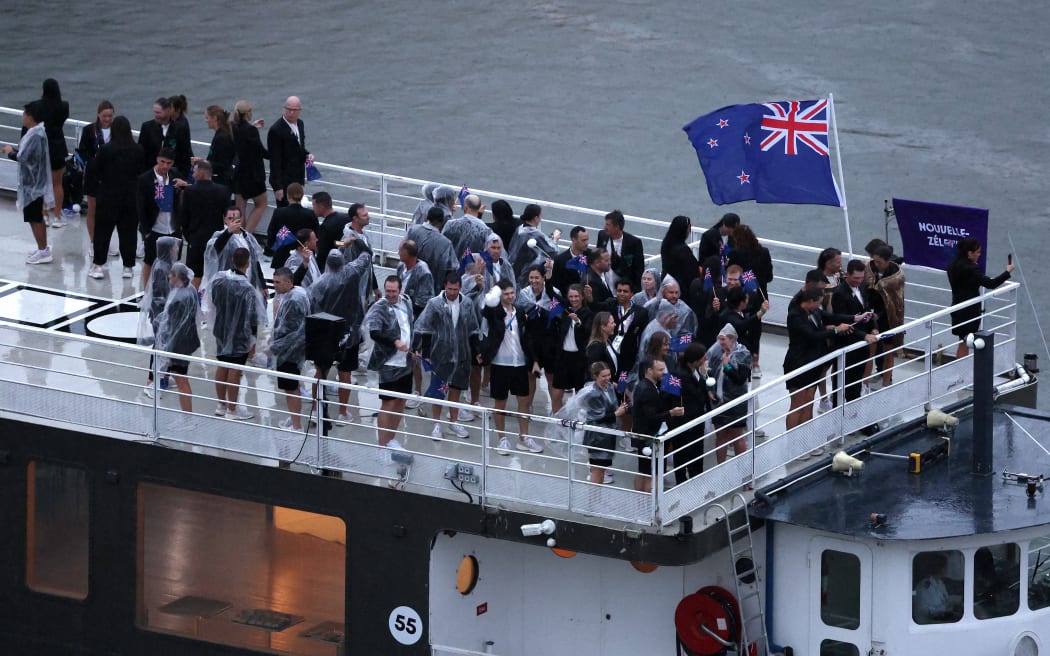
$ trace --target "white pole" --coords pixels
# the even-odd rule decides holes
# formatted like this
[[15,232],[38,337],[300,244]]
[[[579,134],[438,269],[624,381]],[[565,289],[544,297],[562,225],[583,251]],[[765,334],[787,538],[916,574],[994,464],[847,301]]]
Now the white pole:
[[839,142],[837,127],[837,122],[834,110],[833,94],[828,93],[829,107],[829,116],[832,128],[834,141],[834,146],[839,176],[839,193],[841,201],[841,205],[844,215],[847,245],[847,250],[852,256],[853,252],[851,234],[845,190],[845,184],[841,160],[841,153]]

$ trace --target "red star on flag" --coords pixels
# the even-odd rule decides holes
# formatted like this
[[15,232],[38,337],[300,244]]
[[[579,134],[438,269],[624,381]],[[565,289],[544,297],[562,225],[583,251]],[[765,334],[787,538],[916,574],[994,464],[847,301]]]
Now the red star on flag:
[[715,139],[712,139],[708,140],[707,144],[710,148],[714,148],[718,146],[718,141]]
[[746,183],[750,184],[750,175],[745,173],[742,169],[740,176],[736,176],[740,181],[741,185]]
[[728,127],[729,123],[730,122],[726,119],[720,119],[717,125],[719,128],[723,128]]
[[751,136],[750,138],[749,134],[745,133],[744,136],[744,138],[745,144],[749,145],[751,141]]

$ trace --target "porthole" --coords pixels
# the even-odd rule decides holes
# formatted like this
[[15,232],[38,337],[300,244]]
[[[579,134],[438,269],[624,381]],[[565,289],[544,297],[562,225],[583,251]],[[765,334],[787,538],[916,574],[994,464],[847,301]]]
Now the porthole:
[[650,573],[654,571],[658,568],[658,565],[637,561],[630,561],[633,568],[642,573]]
[[462,560],[457,570],[456,585],[460,594],[467,595],[473,591],[477,583],[479,575],[479,563],[475,556],[471,555],[466,555]]

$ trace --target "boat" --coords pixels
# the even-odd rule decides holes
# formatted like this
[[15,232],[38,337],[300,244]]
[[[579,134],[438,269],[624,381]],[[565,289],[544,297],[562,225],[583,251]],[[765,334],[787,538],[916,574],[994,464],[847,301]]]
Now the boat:
[[[590,484],[570,437],[583,427],[541,412],[530,417],[533,434],[547,445],[544,453],[498,454],[487,407],[466,439],[430,440],[430,423],[408,415],[403,430],[411,464],[376,444],[374,381],[357,375],[351,385],[320,385],[313,393],[315,413],[327,388],[349,387],[358,417],[342,424],[322,417],[299,433],[283,428],[271,370],[243,366],[255,421],[241,422],[210,414],[209,353],[190,358],[196,413],[184,413],[155,375],[151,397],[141,394],[152,350],[133,344],[137,289],[120,283],[87,288],[86,267],[66,232],[68,255],[56,270],[0,274],[0,492],[3,496],[0,641],[11,654],[393,654],[474,655],[683,654],[1039,654],[1050,640],[1050,519],[1043,487],[1050,456],[1050,416],[1033,409],[1037,367],[1016,364],[1017,283],[1008,283],[969,304],[983,303],[983,325],[967,358],[949,357],[951,308],[941,274],[910,268],[905,350],[893,383],[847,404],[832,380],[837,407],[792,430],[783,430],[784,384],[770,373],[737,403],[748,405],[750,449],[716,466],[709,450],[705,472],[678,484],[665,454],[674,431],[653,442],[652,454],[617,454],[615,485]],[[389,261],[426,181],[317,162],[324,187],[340,202],[363,197],[374,210],[371,229],[379,267]],[[764,240],[778,261],[763,357],[775,363],[786,303],[819,248]],[[603,211],[475,189],[483,197],[542,203],[548,223],[596,225]],[[650,458],[655,473],[651,494],[630,487],[636,458]],[[661,221],[628,216],[631,226],[663,228]],[[845,362],[841,349],[809,366]],[[859,432],[876,422],[883,429],[871,437]],[[14,214],[4,199],[0,214]]]

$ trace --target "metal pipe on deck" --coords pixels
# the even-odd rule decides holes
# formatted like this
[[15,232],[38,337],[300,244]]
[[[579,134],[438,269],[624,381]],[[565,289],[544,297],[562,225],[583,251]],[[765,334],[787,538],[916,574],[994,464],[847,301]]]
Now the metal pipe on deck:
[[992,414],[994,391],[994,331],[979,331],[973,335],[974,358],[972,435],[973,443],[973,473],[981,475],[991,474],[993,470]]

